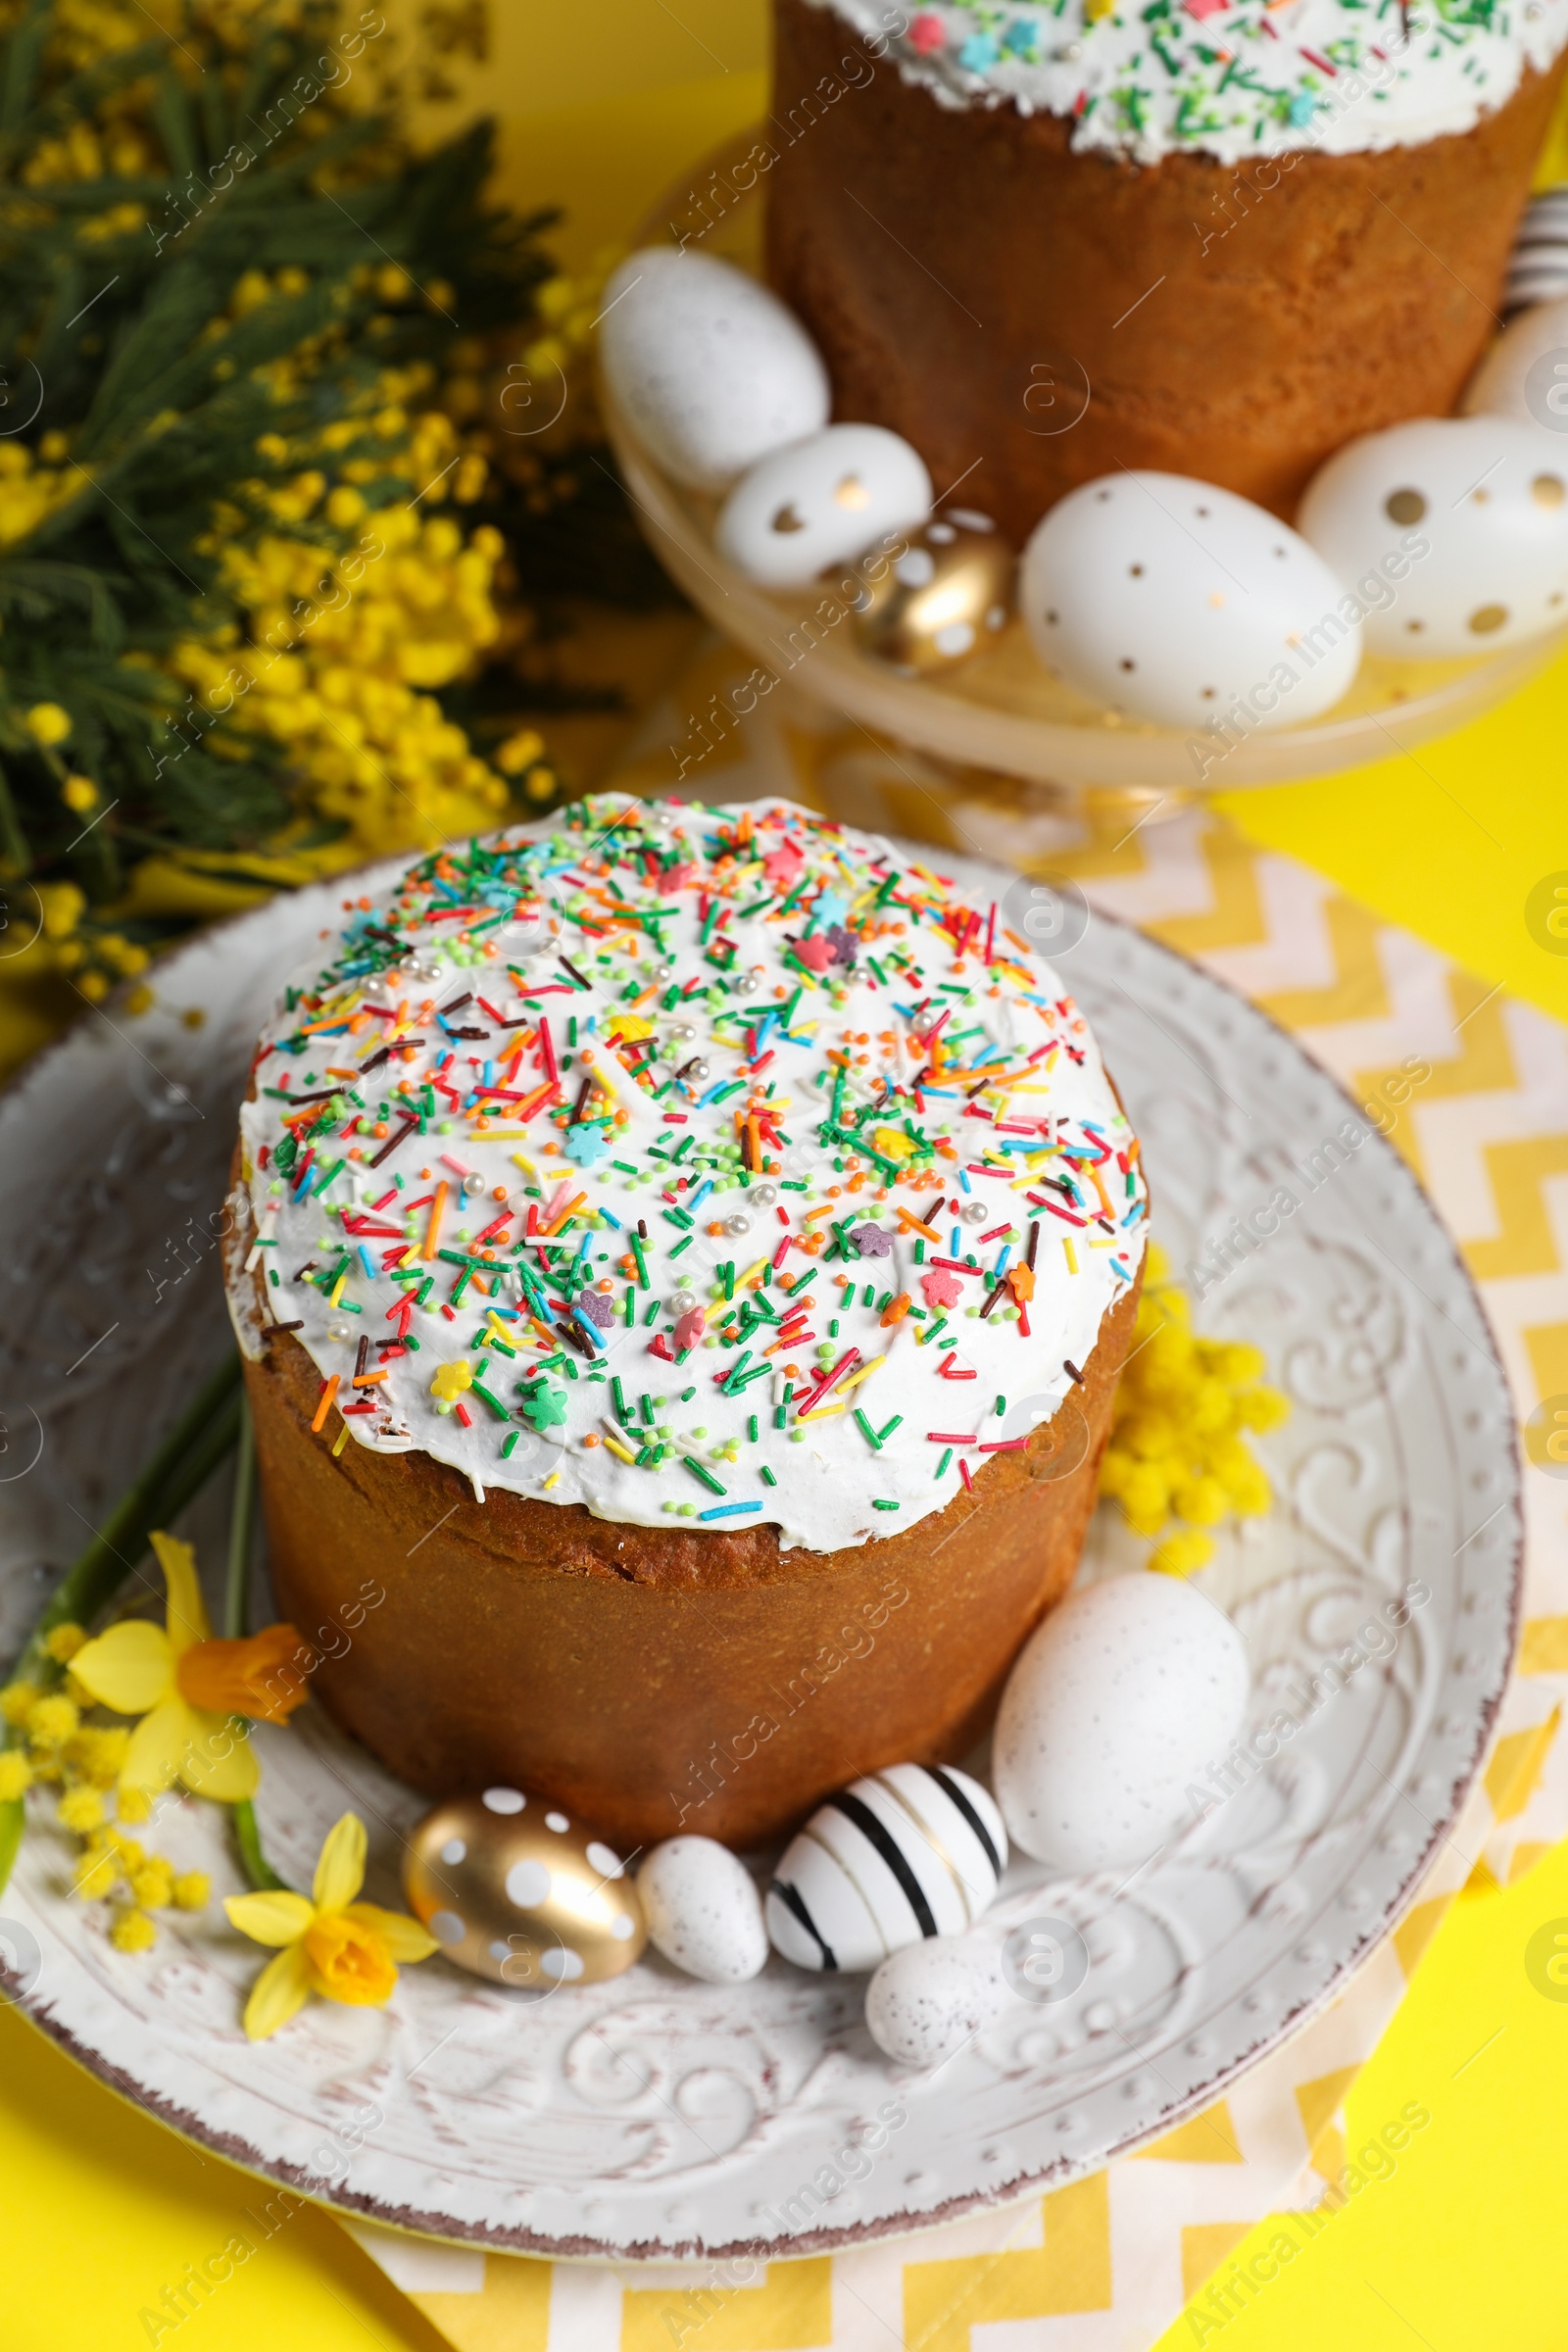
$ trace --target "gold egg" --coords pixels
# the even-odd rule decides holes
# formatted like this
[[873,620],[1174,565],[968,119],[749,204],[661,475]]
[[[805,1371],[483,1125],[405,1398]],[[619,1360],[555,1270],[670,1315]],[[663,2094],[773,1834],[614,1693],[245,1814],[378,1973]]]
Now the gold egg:
[[612,1978],[630,1967],[645,1947],[648,1932],[635,1886],[615,1852],[549,1800],[500,1786],[439,1805],[415,1831],[405,1855],[404,1884],[411,1910],[436,1938],[445,1957],[473,1973],[514,1988],[552,1989],[563,1984],[591,1984]]
[[906,675],[924,675],[962,661],[1004,626],[1014,607],[1016,561],[1013,551],[982,515],[965,514],[963,519],[940,515],[919,529],[906,534],[906,552],[873,583],[868,583],[865,601],[855,612],[855,626],[860,643],[869,652]]

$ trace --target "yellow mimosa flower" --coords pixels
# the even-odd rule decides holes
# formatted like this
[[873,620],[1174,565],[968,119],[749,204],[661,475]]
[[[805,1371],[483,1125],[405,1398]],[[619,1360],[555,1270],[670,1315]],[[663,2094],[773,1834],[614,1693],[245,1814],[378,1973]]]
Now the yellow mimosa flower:
[[245,2032],[252,2040],[269,2036],[297,2013],[311,1991],[350,2005],[381,2005],[396,1987],[398,1963],[419,1962],[437,1949],[437,1942],[414,1918],[355,1900],[363,1884],[367,1842],[365,1827],[357,1815],[344,1814],[324,1840],[317,1865],[311,1899],[286,1889],[227,1897],[224,1907],[230,1923],[254,1941],[280,1948],[254,1984],[244,2015]]

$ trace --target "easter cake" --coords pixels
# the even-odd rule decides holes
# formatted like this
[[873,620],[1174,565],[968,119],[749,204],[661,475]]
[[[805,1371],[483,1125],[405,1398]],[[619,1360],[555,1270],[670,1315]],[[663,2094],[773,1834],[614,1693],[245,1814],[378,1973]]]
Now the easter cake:
[[1060,0],[1053,7],[949,0],[906,11],[877,0],[777,0],[773,111],[765,150],[768,275],[826,359],[837,416],[895,429],[918,449],[943,496],[956,483],[1019,544],[1064,492],[1122,467],[1182,473],[1226,487],[1290,518],[1310,475],[1344,442],[1407,417],[1449,414],[1496,320],[1515,228],[1550,116],[1568,34],[1568,0]]
[[229,1301],[245,1351],[277,1605],[308,1637],[370,1577],[386,1596],[318,1668],[326,1707],[405,1780],[445,1797],[502,1783],[537,1789],[626,1845],[697,1831],[744,1846],[779,1833],[858,1773],[960,1756],[987,1722],[1017,1648],[1073,1579],[1141,1283],[1148,1201],[1137,1143],[1080,1011],[1029,942],[1004,875],[971,867],[959,878],[781,801],[715,809],[609,798],[424,858],[357,899],[281,996],[259,1043],[237,1151],[248,1212],[229,1251]]

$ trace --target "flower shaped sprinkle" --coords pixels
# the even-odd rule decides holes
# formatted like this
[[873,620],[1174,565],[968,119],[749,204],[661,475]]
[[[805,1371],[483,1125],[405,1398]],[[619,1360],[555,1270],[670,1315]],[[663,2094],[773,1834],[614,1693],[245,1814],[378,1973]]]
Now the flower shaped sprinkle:
[[875,1150],[883,1158],[902,1163],[912,1156],[917,1147],[912,1138],[903,1129],[884,1125],[873,1131],[872,1143]]
[[437,1401],[437,1410],[450,1411],[455,1403],[472,1384],[473,1375],[470,1365],[465,1358],[444,1362],[437,1368],[431,1383],[431,1392]]
[[251,1744],[230,1728],[236,1714],[280,1724],[309,1695],[299,1662],[310,1655],[294,1628],[282,1623],[244,1640],[213,1640],[190,1546],[158,1531],[150,1538],[166,1579],[166,1627],[135,1619],[116,1625],[75,1651],[70,1662],[72,1675],[93,1699],[117,1712],[143,1718],[130,1740],[120,1774],[121,1788],[157,1792],[178,1780],[192,1792],[225,1803],[253,1795],[260,1776]]
[[230,1923],[253,1941],[278,1948],[252,1988],[244,2014],[245,2031],[251,2040],[269,2037],[298,2012],[312,1991],[346,2005],[383,2005],[396,1986],[398,1965],[422,1961],[438,1948],[436,1940],[412,1917],[356,1900],[364,1881],[367,1841],[363,1821],[350,1812],[339,1819],[320,1848],[310,1898],[286,1889],[228,1896],[224,1907]]
[[611,1143],[602,1126],[583,1124],[567,1129],[564,1148],[565,1155],[575,1165],[589,1167],[594,1165],[610,1152]]
[[826,935],[815,934],[796,940],[793,951],[798,961],[812,973],[822,973],[837,960],[832,941]]
[[521,1393],[521,1409],[538,1432],[564,1424],[566,1413],[566,1400],[564,1392],[554,1388],[542,1380]]

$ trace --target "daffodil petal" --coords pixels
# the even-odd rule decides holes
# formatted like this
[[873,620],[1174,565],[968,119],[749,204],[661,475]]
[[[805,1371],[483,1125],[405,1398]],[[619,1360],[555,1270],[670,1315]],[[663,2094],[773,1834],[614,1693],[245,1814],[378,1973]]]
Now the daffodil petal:
[[322,1844],[316,1871],[312,1896],[318,1908],[324,1911],[343,1910],[356,1898],[363,1884],[367,1849],[367,1834],[362,1820],[351,1812],[341,1817]]
[[185,1731],[177,1776],[191,1792],[217,1802],[231,1803],[254,1794],[260,1781],[259,1767],[247,1727],[228,1716],[198,1710],[179,1700],[185,1716]]
[[168,1632],[175,1656],[195,1642],[211,1638],[211,1629],[201,1594],[192,1546],[156,1530],[149,1539],[165,1574]]
[[72,1658],[72,1672],[96,1701],[123,1714],[143,1716],[173,1690],[174,1652],[165,1629],[142,1620],[120,1623],[98,1638],[88,1642]]
[[414,1918],[366,1903],[355,1903],[346,1907],[346,1915],[378,1933],[395,1964],[408,1964],[421,1960],[439,1949],[438,1941]]
[[263,1945],[282,1947],[299,1941],[314,1919],[314,1907],[306,1897],[290,1890],[259,1891],[225,1898],[224,1909],[230,1924],[244,1935]]
[[307,1999],[310,1987],[310,1965],[302,1943],[294,1943],[277,1953],[262,1972],[249,1996],[244,2015],[244,2027],[248,2037],[254,2040],[269,2037],[297,2013]]
[[178,1776],[186,1744],[187,1726],[191,1712],[184,1701],[175,1696],[164,1700],[145,1715],[131,1737],[120,1777],[122,1786],[154,1792],[169,1788]]

